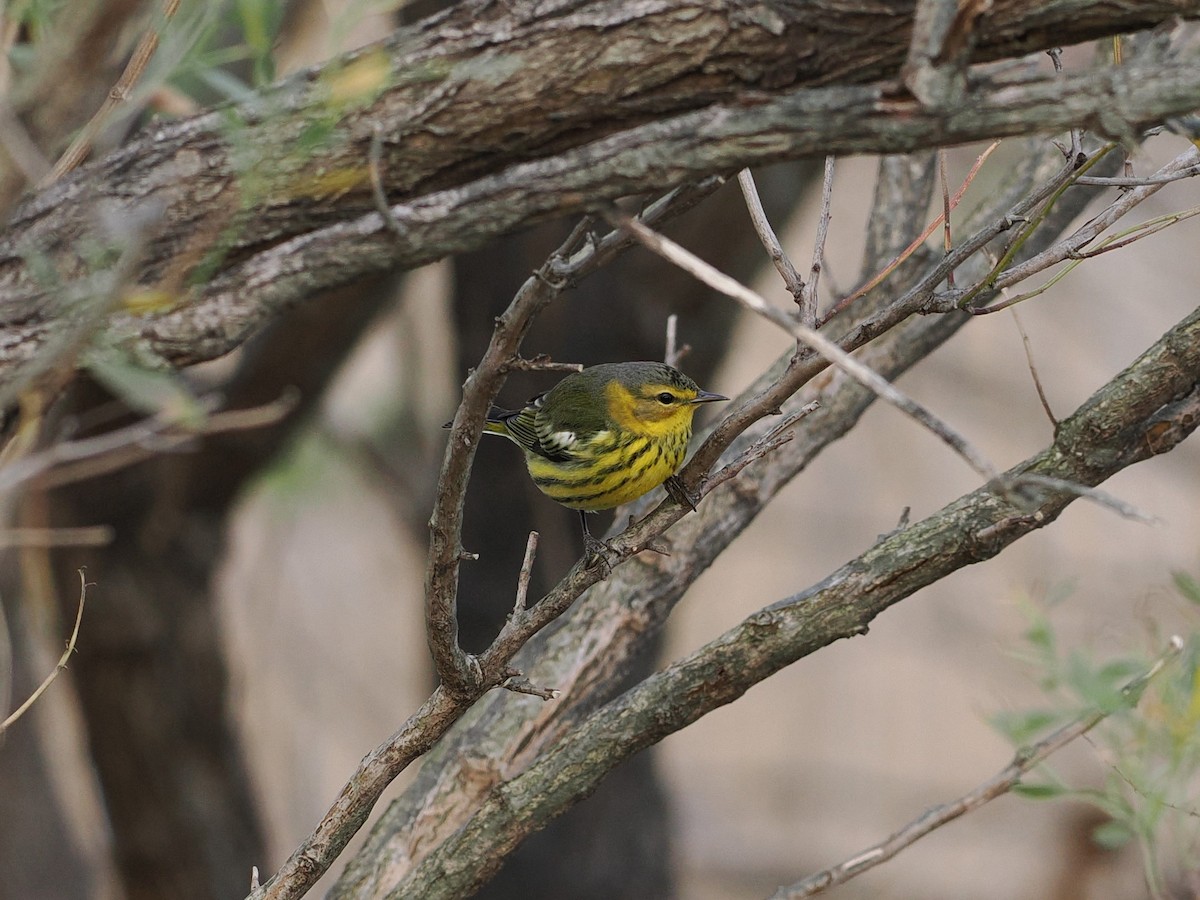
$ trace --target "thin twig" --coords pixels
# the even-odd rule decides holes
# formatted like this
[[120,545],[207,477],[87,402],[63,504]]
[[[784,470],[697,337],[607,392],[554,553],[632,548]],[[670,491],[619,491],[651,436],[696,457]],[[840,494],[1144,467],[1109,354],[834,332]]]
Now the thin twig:
[[[772,896],[772,900],[798,900],[818,894],[890,859],[929,833],[1007,792],[1020,783],[1021,776],[1029,772],[1051,755],[1074,740],[1084,735],[1107,717],[1114,710],[1097,710],[1084,715],[1061,727],[1037,743],[1018,750],[1007,767],[966,794],[951,802],[931,808],[887,839],[839,864],[792,885],[781,888]],[[1147,684],[1173,659],[1182,652],[1183,640],[1173,635],[1164,652],[1151,668],[1128,683],[1120,692],[1130,705],[1135,705]]]
[[[199,436],[259,428],[278,422],[292,410],[299,399],[292,390],[273,402],[257,407],[213,413],[196,429],[185,429],[170,418],[157,416],[99,435],[74,441],[60,441],[43,451],[15,461],[0,469],[0,493],[7,492],[32,479],[41,477],[41,487],[55,487],[113,471],[195,439]],[[215,401],[209,399],[205,405],[211,407]]]
[[833,154],[825,157],[822,187],[822,198],[815,238],[809,277],[803,288],[800,304],[800,318],[805,327],[815,329],[818,324],[818,298],[817,291],[831,216],[831,205],[835,160]]
[[119,79],[111,89],[97,112],[78,134],[72,143],[55,164],[49,175],[39,185],[39,189],[51,184],[79,166],[86,158],[96,137],[107,122],[112,112],[121,104],[127,101],[133,88],[144,72],[158,46],[162,29],[175,15],[180,5],[180,0],[164,0],[161,24],[150,28],[143,34],[129,62]]
[[382,163],[382,153],[383,127],[377,121],[374,126],[368,154],[368,166],[373,198],[377,210],[397,236],[405,240],[409,233],[399,221],[387,200],[381,169]]
[[1164,215],[1140,223],[1125,231],[1112,236],[1094,248],[1072,252],[1069,257],[1074,261],[1086,260],[1122,248],[1174,225],[1200,214],[1200,207],[1193,207],[1189,209]]
[[[1078,128],[1071,128],[1070,132],[1071,144],[1069,152],[1070,159],[1078,159],[1082,153],[1082,130]],[[1049,48],[1046,52],[1052,61],[1053,66],[1057,75],[1062,76],[1064,71],[1061,58],[1061,48]]]
[[1143,799],[1155,804],[1159,804],[1191,818],[1200,818],[1200,810],[1167,801],[1160,796],[1154,797],[1144,788],[1138,785],[1117,763],[1112,753],[1097,745],[1090,735],[1084,735],[1083,740],[1090,745],[1103,764],[1111,768],[1124,783],[1136,794]]
[[872,370],[860,363],[821,333],[792,320],[758,294],[731,277],[721,272],[664,236],[629,218],[614,214],[621,225],[649,248],[711,287],[732,298],[745,308],[773,322],[888,402],[926,427],[962,456],[975,471],[989,481],[997,477],[999,471],[966,438],[922,405],[908,397]]
[[1050,406],[1040,377],[1034,361],[1029,338],[1014,308],[1012,312],[1013,319],[1021,338],[1027,361],[1028,369],[1030,373],[1038,396],[1043,409],[1053,427],[1057,429],[1059,421],[1055,416]]
[[[943,148],[939,148],[937,152],[939,179],[942,189],[943,209],[942,213],[943,229],[943,250],[947,255],[952,248],[951,213],[952,211],[946,166],[947,151]],[[947,277],[947,286],[952,290],[955,286],[954,270],[950,270]]]
[[84,570],[79,569],[80,593],[74,625],[65,649],[55,668],[29,697],[0,724],[0,737],[4,734],[11,725],[27,712],[66,667],[71,655],[74,653],[79,632],[86,598],[86,592],[89,585],[86,581]]
[[569,363],[553,361],[547,354],[539,354],[529,359],[518,356],[513,357],[506,365],[506,371],[535,371],[577,373],[583,370],[583,365],[578,363]]
[[666,334],[664,360],[668,366],[678,367],[681,355],[677,342],[678,314],[673,313],[668,316],[666,324]]
[[[905,260],[909,258],[932,234],[942,222],[945,215],[944,210],[899,254],[866,283],[839,302],[822,317],[821,324],[828,321],[855,300],[870,291],[879,284]],[[986,160],[999,147],[1001,140],[994,141],[978,156],[963,182],[949,202],[952,211],[960,202],[966,190],[973,181]]]
[[[955,302],[960,306],[963,302],[987,287],[1000,290],[1018,283],[1036,273],[1065,260],[1078,257],[1086,246],[1132,209],[1162,189],[1163,182],[1147,184],[1130,190],[1117,198],[1107,208],[1091,218],[1073,233],[1046,250],[1017,265],[999,271],[993,270]],[[1156,175],[1166,175],[1196,165],[1200,155],[1200,149],[1190,146],[1186,151],[1159,169]],[[972,314],[985,315],[1006,308],[1029,297],[1022,295],[982,307],[966,307]]]
[[734,477],[756,460],[764,457],[779,447],[793,439],[792,429],[797,423],[820,407],[819,401],[811,401],[787,417],[773,429],[758,439],[735,459],[705,479],[701,493],[706,495]]
[[1023,485],[1035,485],[1059,492],[1065,492],[1094,502],[1113,511],[1123,518],[1149,525],[1162,525],[1161,519],[1138,509],[1132,505],[1096,488],[1034,473],[1023,473],[1012,479],[1009,486],[1018,489]]
[[535,696],[547,701],[557,699],[561,693],[558,689],[546,688],[535,685],[527,679],[523,677],[523,673],[517,669],[513,668],[506,671],[507,677],[500,685],[503,689],[516,693],[520,693]]
[[523,561],[518,577],[514,608],[514,612],[519,613],[525,610],[530,581],[540,533],[536,531],[530,531]]
[[739,172],[737,177],[754,229],[789,291],[798,305],[802,304],[805,283],[784,249],[765,212],[752,175],[749,169],[744,169]]
[[1200,175],[1200,165],[1185,168],[1169,175],[1161,176],[1156,175],[1140,177],[1130,177],[1114,176],[1110,177],[1096,176],[1083,176],[1077,179],[1074,183],[1081,185],[1104,187],[1136,187],[1155,184],[1166,184]]

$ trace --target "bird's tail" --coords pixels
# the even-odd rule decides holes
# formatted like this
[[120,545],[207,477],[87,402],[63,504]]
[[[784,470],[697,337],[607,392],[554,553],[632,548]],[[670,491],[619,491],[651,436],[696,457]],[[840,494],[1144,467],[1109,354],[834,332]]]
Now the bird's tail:
[[[518,412],[505,410],[493,406],[489,411],[484,426],[484,433],[491,433],[506,436],[510,436],[506,423],[511,418]],[[448,421],[441,425],[443,429],[450,429],[454,422]]]

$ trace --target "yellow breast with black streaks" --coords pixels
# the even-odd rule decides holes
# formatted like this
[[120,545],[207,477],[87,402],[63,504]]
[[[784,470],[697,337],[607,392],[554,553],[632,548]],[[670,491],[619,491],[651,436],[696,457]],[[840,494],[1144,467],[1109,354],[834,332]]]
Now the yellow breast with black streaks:
[[616,507],[639,497],[660,485],[678,470],[684,458],[690,435],[690,427],[665,434],[651,436],[605,431],[594,435],[585,447],[577,448],[576,458],[568,462],[556,462],[532,453],[525,453],[528,470],[537,487],[554,500],[570,508],[592,511]]

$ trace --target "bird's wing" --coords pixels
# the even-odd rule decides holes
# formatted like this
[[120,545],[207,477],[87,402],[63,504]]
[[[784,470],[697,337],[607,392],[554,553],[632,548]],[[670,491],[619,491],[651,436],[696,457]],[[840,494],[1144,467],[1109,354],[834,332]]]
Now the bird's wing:
[[570,451],[577,441],[574,431],[559,429],[552,425],[542,411],[543,394],[534,398],[521,409],[514,411],[494,410],[488,420],[502,423],[508,436],[526,450],[556,462],[569,462],[573,457]]

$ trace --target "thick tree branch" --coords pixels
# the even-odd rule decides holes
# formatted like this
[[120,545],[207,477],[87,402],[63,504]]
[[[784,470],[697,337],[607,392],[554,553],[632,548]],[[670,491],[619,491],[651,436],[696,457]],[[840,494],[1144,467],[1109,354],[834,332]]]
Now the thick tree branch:
[[[1120,136],[1200,105],[1200,77],[1194,66],[1122,67],[1052,79],[1027,76],[996,81],[975,77],[958,112],[923,108],[896,82],[860,83],[896,74],[906,50],[902,24],[912,5],[896,2],[895,16],[869,15],[840,31],[837,4],[774,3],[749,16],[741,4],[691,6],[678,0],[651,0],[634,6],[613,1],[565,4],[534,16],[529,7],[471,2],[395,35],[384,44],[291,80],[248,107],[212,113],[155,129],[30,200],[16,214],[0,247],[0,379],[36,354],[63,311],[46,273],[60,286],[88,275],[85,235],[109,244],[113,237],[96,230],[96,209],[107,206],[125,213],[151,202],[166,212],[148,247],[140,283],[176,307],[169,312],[119,316],[112,325],[178,365],[215,357],[231,350],[280,310],[319,291],[386,268],[412,266],[472,247],[524,224],[627,194],[661,190],[699,176],[777,160],[824,153],[894,152],[988,137],[1082,125]],[[976,24],[977,60],[1197,14],[1200,2],[1111,4],[1078,0],[1053,6],[1007,0]],[[404,240],[373,210],[371,145],[379,128],[385,135],[377,167]],[[341,96],[339,74],[376,72],[376,88],[361,96]],[[563,74],[549,85],[541,74],[549,69]]]
[[[155,352],[181,365],[226,354],[277,313],[320,290],[392,267],[410,267],[471,248],[526,223],[710,172],[732,171],[746,164],[802,156],[829,149],[839,152],[889,152],[1088,122],[1120,132],[1200,103],[1200,68],[1183,64],[1147,70],[1131,67],[1058,79],[1042,78],[976,88],[964,105],[971,113],[944,114],[922,110],[915,103],[886,99],[882,87],[804,91],[750,107],[719,107],[642,127],[545,161],[524,164],[459,189],[436,192],[393,211],[410,236],[402,243],[377,212],[295,238],[253,256],[195,290],[193,298],[176,311],[150,316],[119,315],[111,325],[118,334],[140,335]],[[54,328],[53,310],[47,300],[26,296],[23,300],[4,289],[4,273],[20,263],[0,241],[0,315],[8,319],[0,335],[0,377],[11,377],[13,365],[29,360]]]

